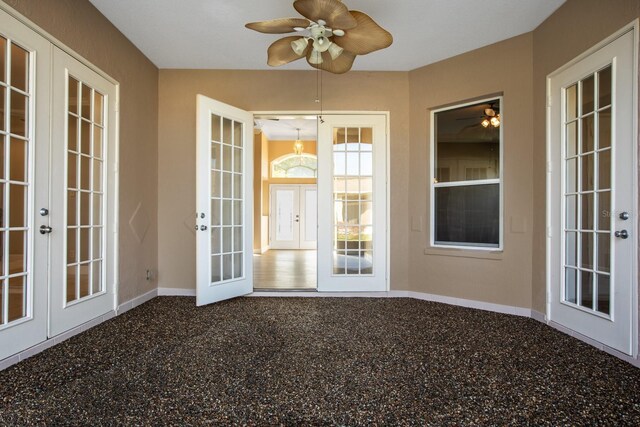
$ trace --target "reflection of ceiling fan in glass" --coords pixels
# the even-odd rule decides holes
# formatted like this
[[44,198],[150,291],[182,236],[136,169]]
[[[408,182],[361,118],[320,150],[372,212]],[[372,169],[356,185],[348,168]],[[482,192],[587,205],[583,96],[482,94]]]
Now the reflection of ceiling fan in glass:
[[500,126],[500,117],[499,110],[492,105],[488,108],[484,109],[484,117],[481,124],[484,128],[488,128],[490,126],[497,128]]
[[274,42],[268,49],[268,65],[273,66],[280,66],[305,57],[312,67],[337,74],[341,74],[350,70],[357,55],[364,55],[390,46],[393,41],[391,34],[378,25],[367,14],[357,11],[350,11],[340,0],[295,0],[293,6],[305,18],[285,18],[245,24],[247,28],[264,33],[275,34],[298,32],[297,36],[285,37]]

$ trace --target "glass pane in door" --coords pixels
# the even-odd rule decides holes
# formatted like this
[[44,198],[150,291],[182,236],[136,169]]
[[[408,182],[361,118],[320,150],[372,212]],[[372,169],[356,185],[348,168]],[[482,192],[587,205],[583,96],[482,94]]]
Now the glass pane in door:
[[29,222],[31,182],[31,166],[30,147],[32,143],[29,127],[32,120],[31,102],[32,96],[32,86],[30,79],[31,58],[29,52],[11,41],[0,37],[0,75],[2,79],[0,85],[0,269],[0,326],[30,316],[31,275],[28,268],[28,261],[30,233]]
[[243,185],[244,125],[240,122],[213,114],[210,121],[211,131],[211,187],[210,194],[211,204],[210,221],[211,245],[210,249],[211,265],[211,275],[210,279],[212,284],[243,278],[244,272],[243,253],[244,249],[243,204],[244,193]]
[[105,178],[103,164],[105,133],[105,96],[86,83],[69,75],[67,82],[66,157],[67,206],[66,221],[66,302],[70,303],[103,292],[105,288],[102,274],[104,231],[103,219]]
[[333,128],[333,271],[333,275],[373,275],[373,208],[375,201],[373,197],[373,129],[369,127]]
[[564,282],[563,301],[606,315],[611,314],[611,253],[612,187],[611,154],[612,150],[611,117],[611,66],[609,65],[565,89],[564,154],[564,212],[563,219],[564,241]]

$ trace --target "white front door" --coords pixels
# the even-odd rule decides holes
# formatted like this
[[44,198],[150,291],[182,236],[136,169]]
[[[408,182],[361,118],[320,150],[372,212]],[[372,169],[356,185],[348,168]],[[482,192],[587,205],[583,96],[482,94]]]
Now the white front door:
[[270,249],[299,249],[299,225],[300,221],[299,206],[299,190],[298,186],[292,185],[271,185],[270,188],[271,201],[270,212]]
[[51,190],[49,222],[51,230],[50,336],[56,335],[113,310],[115,306],[115,238],[114,234],[116,185],[114,170],[116,155],[116,89],[115,85],[58,48],[54,48],[52,136],[51,161],[57,168],[51,176]]
[[47,218],[41,217],[38,210],[48,207],[49,161],[49,117],[50,43],[4,12],[0,10],[0,360],[45,340],[47,336],[47,275],[48,237],[37,232],[40,226],[48,226]]
[[318,291],[388,291],[387,274],[387,196],[386,190],[387,172],[386,164],[387,142],[386,115],[325,115],[319,124],[318,141]]
[[637,199],[634,188],[636,162],[633,148],[637,140],[634,130],[634,34],[630,31],[586,57],[551,76],[549,80],[549,161],[550,244],[549,249],[549,319],[581,334],[627,354],[633,354],[633,315],[637,302],[633,298],[636,285],[635,256],[638,239],[636,234],[637,212]]
[[253,289],[252,238],[253,234],[252,207],[253,114],[203,96],[197,95],[197,140],[196,179],[197,201],[196,211],[197,255],[197,306],[207,304],[251,293]]
[[270,249],[316,249],[317,231],[317,185],[290,184],[292,185],[274,184],[270,186],[271,204],[270,210],[271,236]]

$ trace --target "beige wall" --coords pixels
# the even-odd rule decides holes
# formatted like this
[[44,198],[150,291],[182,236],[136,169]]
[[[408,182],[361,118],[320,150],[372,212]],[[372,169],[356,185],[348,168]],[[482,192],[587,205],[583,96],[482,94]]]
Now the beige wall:
[[546,281],[545,274],[546,241],[545,237],[546,203],[545,169],[546,153],[545,116],[546,112],[545,101],[546,76],[598,43],[640,16],[640,2],[636,0],[617,0],[605,3],[601,0],[569,0],[533,32],[533,43],[534,73],[533,78],[534,100],[534,149],[533,153],[534,181],[533,193],[534,213],[533,268],[532,308],[540,312],[545,312]]
[[[422,292],[521,307],[530,307],[531,299],[532,185],[532,86],[532,34],[526,34],[434,64],[410,72],[411,160],[409,215],[406,220],[412,225],[409,244],[410,261],[409,282],[412,290]],[[503,94],[501,111],[504,140],[504,249],[500,254],[491,255],[478,251],[443,249],[428,249],[430,238],[429,186],[430,144],[430,109],[497,94]]]
[[[316,73],[312,71],[284,71],[278,70],[258,71],[216,70],[161,70],[159,88],[159,167],[162,172],[159,177],[159,287],[195,289],[195,235],[192,230],[195,207],[195,152],[196,94],[201,94],[249,111],[316,111]],[[408,110],[409,84],[408,74],[401,72],[353,72],[340,76],[324,74],[323,110],[391,111],[391,165],[390,169],[391,193],[391,217],[398,219],[391,222],[391,289],[408,289],[408,227],[406,223],[409,175],[407,166],[409,162],[409,117]]]
[[[96,9],[87,0],[6,0],[8,4],[112,77],[120,83],[120,209],[119,213],[120,275],[119,301],[124,302],[156,287],[156,281],[145,281],[146,268],[157,269],[157,220],[158,170],[157,166],[158,114],[158,69]],[[129,226],[129,221],[139,205],[143,220],[139,222],[147,227],[143,242],[138,242]]]

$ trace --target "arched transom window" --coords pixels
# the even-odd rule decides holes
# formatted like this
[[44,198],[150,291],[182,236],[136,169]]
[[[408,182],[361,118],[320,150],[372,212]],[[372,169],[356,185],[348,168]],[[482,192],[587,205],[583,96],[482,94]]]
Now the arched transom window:
[[303,153],[304,154],[298,155],[293,153],[285,155],[273,160],[271,163],[271,174],[272,178],[317,178],[317,156],[315,155]]

